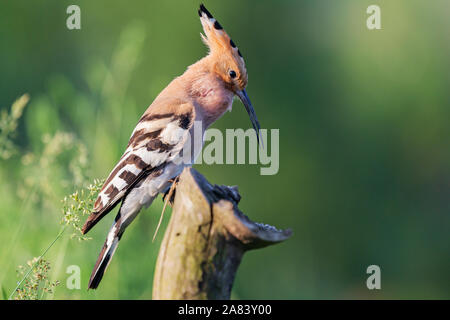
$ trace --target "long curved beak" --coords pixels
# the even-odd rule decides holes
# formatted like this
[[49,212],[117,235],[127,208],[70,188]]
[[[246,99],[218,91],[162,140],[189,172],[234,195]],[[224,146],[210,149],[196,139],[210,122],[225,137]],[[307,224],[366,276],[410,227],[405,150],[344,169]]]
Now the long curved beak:
[[259,138],[260,136],[260,131],[261,129],[253,107],[249,98],[245,90],[245,89],[237,91],[236,90],[236,94],[240,99],[244,105],[250,118],[253,127],[256,133],[258,143],[262,145],[262,140],[261,142]]

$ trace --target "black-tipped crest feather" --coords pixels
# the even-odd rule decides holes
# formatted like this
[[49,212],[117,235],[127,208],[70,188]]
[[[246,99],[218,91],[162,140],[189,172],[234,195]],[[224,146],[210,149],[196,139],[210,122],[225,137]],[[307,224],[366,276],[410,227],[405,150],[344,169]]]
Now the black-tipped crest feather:
[[200,4],[200,5],[199,13],[201,17],[201,13],[200,12],[202,12],[206,14],[210,19],[213,18],[212,14],[207,10],[203,4]]

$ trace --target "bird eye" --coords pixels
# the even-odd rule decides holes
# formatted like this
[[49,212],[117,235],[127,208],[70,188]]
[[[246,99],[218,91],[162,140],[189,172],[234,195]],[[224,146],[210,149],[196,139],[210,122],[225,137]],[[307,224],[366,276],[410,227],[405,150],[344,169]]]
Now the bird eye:
[[229,74],[231,78],[235,78],[236,76],[236,72],[234,70],[230,70],[229,73]]

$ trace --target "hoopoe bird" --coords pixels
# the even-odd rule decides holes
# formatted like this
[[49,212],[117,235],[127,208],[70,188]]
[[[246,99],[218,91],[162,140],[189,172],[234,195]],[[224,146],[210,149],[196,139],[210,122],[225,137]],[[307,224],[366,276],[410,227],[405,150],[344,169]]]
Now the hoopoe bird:
[[[227,111],[231,111],[234,96],[239,97],[247,111],[259,141],[260,126],[249,98],[245,90],[248,79],[245,63],[240,51],[219,23],[204,6],[200,5],[198,12],[204,33],[200,36],[210,51],[206,56],[187,68],[183,75],[176,78],[158,95],[139,120],[131,136],[126,150],[106,180],[94,205],[93,211],[87,219],[82,229],[84,235],[120,202],[120,208],[93,269],[87,288],[93,289],[97,288],[125,230],[137,216],[141,209],[149,206],[159,193],[166,193],[175,178],[179,176],[185,166],[192,165],[199,152],[193,152],[195,141],[191,137],[200,136],[203,144],[204,131]],[[200,135],[194,133],[194,121],[202,123]],[[178,161],[189,153],[188,160]]]

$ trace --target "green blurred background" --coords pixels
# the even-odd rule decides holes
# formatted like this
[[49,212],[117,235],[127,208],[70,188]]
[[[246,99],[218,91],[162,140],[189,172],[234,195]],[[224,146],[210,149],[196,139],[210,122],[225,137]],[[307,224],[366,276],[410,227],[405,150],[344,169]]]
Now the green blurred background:
[[[233,291],[233,299],[259,299],[450,298],[449,192],[450,188],[450,38],[449,1],[382,0],[305,1],[205,1],[205,5],[218,19],[242,51],[249,74],[248,91],[263,128],[280,128],[280,170],[276,176],[261,176],[257,165],[206,165],[196,166],[211,182],[239,186],[242,197],[240,207],[251,219],[294,230],[294,236],[285,243],[246,254],[238,272]],[[7,159],[0,160],[0,284],[9,295],[19,279],[14,269],[44,250],[60,230],[61,199],[94,178],[105,178],[121,155],[137,120],[159,92],[176,76],[207,52],[199,37],[201,27],[197,14],[198,1],[138,1],[114,3],[103,0],[74,2],[81,7],[81,30],[66,29],[66,9],[73,1],[44,1],[2,0],[0,4],[0,109],[7,112],[13,101],[24,93],[30,93],[30,102],[20,119],[14,141],[16,152]],[[158,198],[152,207],[144,211],[126,233],[99,289],[87,292],[86,284],[114,214],[110,215],[92,231],[93,241],[78,242],[65,233],[45,256],[52,266],[50,276],[61,281],[54,294],[45,297],[60,299],[150,299],[154,265],[168,216],[155,242],[150,242],[163,204]],[[250,128],[250,121],[239,101],[234,108],[215,124],[215,128]],[[371,3],[381,6],[382,30],[368,31],[366,9]],[[70,265],[80,265],[82,278],[82,290],[66,289],[66,268]],[[380,265],[382,289],[370,291],[366,288],[366,268],[372,264]]]

